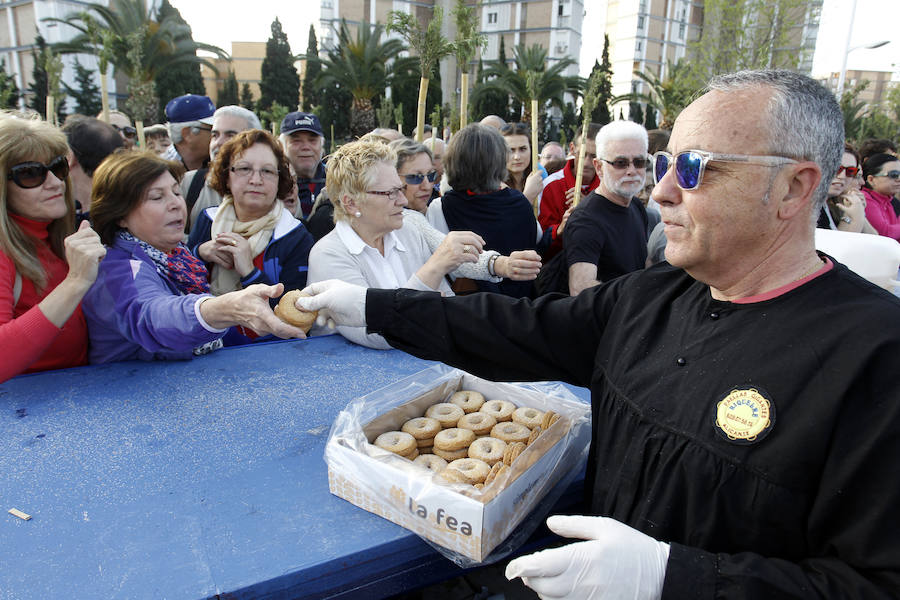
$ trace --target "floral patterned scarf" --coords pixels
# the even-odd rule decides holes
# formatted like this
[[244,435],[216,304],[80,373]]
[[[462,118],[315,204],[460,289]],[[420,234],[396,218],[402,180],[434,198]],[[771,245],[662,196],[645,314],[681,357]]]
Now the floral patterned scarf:
[[117,234],[120,239],[137,243],[155,264],[158,273],[173,282],[182,294],[194,294],[209,293],[208,272],[203,262],[191,254],[184,244],[179,244],[172,252],[168,254],[137,238],[127,231],[121,230]]

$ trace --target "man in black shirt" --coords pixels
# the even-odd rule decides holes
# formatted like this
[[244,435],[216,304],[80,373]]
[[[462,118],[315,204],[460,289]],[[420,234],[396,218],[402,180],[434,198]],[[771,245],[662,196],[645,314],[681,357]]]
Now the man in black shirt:
[[599,185],[571,214],[563,235],[570,294],[576,295],[586,288],[644,267],[647,255],[647,214],[642,202],[633,200],[635,195],[643,188],[646,170],[648,137],[645,127],[631,121],[614,121],[600,129],[596,137],[596,158],[592,160],[600,179]]
[[553,293],[529,302],[485,294],[450,298],[409,290],[367,290],[341,282],[316,283],[298,304],[342,325],[361,326],[384,336],[391,346],[495,380],[560,380],[591,388],[593,433],[585,482],[588,516],[550,517],[547,525],[560,535],[584,540],[516,559],[507,565],[507,577],[518,577],[544,597],[662,599],[893,598],[900,587],[900,435],[900,300],[814,250],[814,222],[840,161],[843,147],[843,118],[835,98],[811,78],[787,71],[748,71],[721,76],[676,119],[667,153],[655,155],[655,189],[668,239],[665,264],[634,272],[568,297]]

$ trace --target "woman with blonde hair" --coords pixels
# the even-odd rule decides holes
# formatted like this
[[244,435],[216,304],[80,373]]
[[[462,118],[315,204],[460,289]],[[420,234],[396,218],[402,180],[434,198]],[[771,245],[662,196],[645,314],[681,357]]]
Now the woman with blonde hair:
[[[370,141],[357,141],[343,146],[327,160],[327,192],[334,205],[335,228],[316,243],[309,256],[309,282],[338,279],[368,287],[383,288],[408,288],[453,295],[447,276],[462,264],[476,262],[484,244],[481,237],[471,232],[461,231],[449,233],[433,252],[421,231],[405,220],[404,209],[408,204],[403,182],[396,169],[396,153],[386,144]],[[385,350],[390,347],[381,336],[366,334],[365,328],[338,327],[338,331],[352,342]]]
[[22,118],[13,113],[1,113],[0,118],[0,172],[6,173],[5,185],[0,186],[0,349],[0,382],[21,373],[69,367],[88,363],[87,330],[80,303],[97,276],[97,266],[106,253],[96,233],[84,222],[78,231],[74,231],[75,209],[69,186],[66,137],[60,130],[36,118]]

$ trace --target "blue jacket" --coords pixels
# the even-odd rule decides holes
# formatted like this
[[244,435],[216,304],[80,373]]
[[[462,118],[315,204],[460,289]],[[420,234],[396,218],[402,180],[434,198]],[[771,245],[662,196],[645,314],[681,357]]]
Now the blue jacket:
[[[283,283],[285,291],[307,287],[308,257],[315,240],[302,223],[284,210],[269,242],[263,253],[263,271],[256,268],[240,280],[243,288],[256,283],[273,285],[279,282]],[[211,228],[212,222],[219,207],[215,206],[206,209],[200,213],[189,237],[188,246],[192,253],[199,258],[198,247],[211,239]],[[257,341],[276,339],[272,335],[255,338],[243,335],[240,328],[233,328],[224,339],[225,346],[241,345]],[[278,297],[269,301],[272,308],[277,305]]]
[[148,360],[161,359],[190,359],[194,348],[222,337],[226,331],[207,328],[199,319],[196,304],[205,294],[183,295],[169,278],[157,271],[156,265],[137,243],[117,239],[100,264],[97,279],[83,299],[82,308],[88,325],[89,337],[89,360],[91,364],[134,359]]
[[[270,285],[282,282],[287,291],[306,287],[309,253],[315,241],[302,223],[285,210],[276,226],[271,239],[264,251],[263,271],[256,268],[240,280],[243,287],[259,283]],[[211,225],[219,206],[208,208],[201,213],[192,229],[187,245],[192,253],[199,258],[198,247],[211,239]],[[277,298],[273,303],[273,307],[277,302]]]

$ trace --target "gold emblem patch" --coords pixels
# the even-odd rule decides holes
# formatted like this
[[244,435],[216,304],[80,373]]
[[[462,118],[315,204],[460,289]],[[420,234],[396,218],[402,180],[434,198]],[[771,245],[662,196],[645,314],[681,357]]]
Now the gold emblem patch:
[[730,440],[739,443],[749,443],[756,442],[768,433],[774,420],[774,407],[758,388],[733,388],[717,405],[715,426]]

